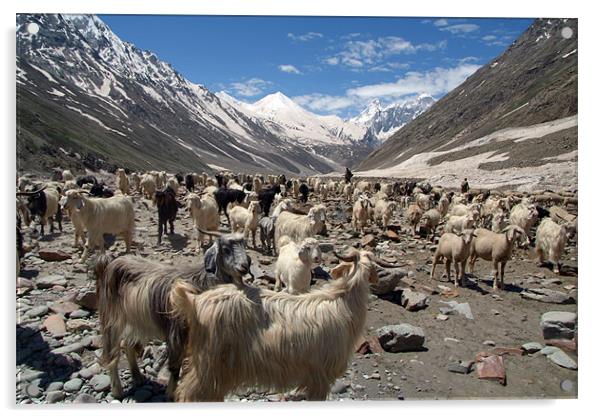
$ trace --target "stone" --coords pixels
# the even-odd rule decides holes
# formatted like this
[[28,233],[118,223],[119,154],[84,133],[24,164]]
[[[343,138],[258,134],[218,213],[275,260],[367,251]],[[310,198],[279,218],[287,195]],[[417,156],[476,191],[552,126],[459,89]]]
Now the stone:
[[397,325],[390,325],[382,327],[377,330],[377,334],[380,344],[386,351],[393,352],[398,352],[417,351],[422,350],[425,340],[425,336],[422,328],[406,324],[399,324]]
[[407,310],[412,312],[424,309],[428,306],[429,301],[428,296],[422,293],[413,291],[409,289],[404,289],[401,298],[401,305]]
[[356,348],[355,352],[360,354],[377,353],[383,353],[384,351],[380,343],[378,338],[374,336],[369,336],[364,339]]
[[498,381],[501,385],[506,385],[506,376],[503,357],[498,355],[488,355],[488,353],[479,353],[477,356],[477,365],[476,363],[477,377],[480,379]]
[[34,384],[28,384],[25,389],[25,392],[28,397],[32,398],[36,398],[42,395],[42,391],[40,387],[38,385]]
[[370,288],[372,293],[376,295],[382,295],[393,292],[399,283],[406,274],[406,272],[401,269],[389,269],[385,270],[379,270],[378,279],[377,283],[370,284]]
[[364,247],[375,247],[377,243],[377,238],[372,234],[368,234],[364,236],[361,241],[361,245]]
[[36,370],[26,370],[18,373],[17,376],[16,383],[18,384],[24,382],[29,382],[38,378],[44,374],[44,372]]
[[74,319],[81,318],[85,318],[89,316],[90,316],[90,312],[89,312],[85,310],[79,309],[70,313],[69,316],[71,318],[76,318]]
[[399,241],[400,239],[398,234],[394,231],[390,229],[387,229],[386,233],[386,237],[391,240],[394,241]]
[[67,285],[67,281],[64,275],[50,275],[45,277],[37,278],[35,281],[36,287],[39,289],[47,289],[51,288],[56,285],[65,286]]
[[494,341],[490,340],[485,340],[487,341],[483,341],[483,345],[494,346],[497,344]]
[[94,328],[95,326],[91,322],[81,319],[71,319],[67,321],[66,326],[70,331],[77,331],[90,330]]
[[19,288],[25,288],[30,289],[34,287],[34,285],[32,281],[26,278],[20,277],[18,277],[16,281],[16,287]]
[[43,327],[50,333],[55,337],[60,336],[64,336],[66,332],[65,322],[61,316],[62,315],[54,314],[47,317],[43,323]]
[[72,256],[63,251],[59,250],[55,251],[41,250],[38,252],[38,256],[43,260],[49,262],[62,261],[72,258],[70,257]]
[[88,310],[94,311],[97,310],[97,295],[95,291],[86,291],[79,293],[76,297],[75,302],[82,307]]
[[48,391],[46,395],[46,403],[51,404],[59,402],[65,399],[65,393],[59,390],[55,390],[53,391]]
[[341,380],[337,380],[333,386],[332,385],[331,393],[336,394],[340,394],[345,393],[350,386],[350,384],[345,382]]
[[76,392],[80,390],[83,384],[83,380],[79,378],[75,378],[65,382],[63,389],[66,392],[73,393],[71,392]]
[[575,332],[577,320],[577,314],[572,312],[550,311],[541,315],[540,324],[544,339],[573,339],[575,336]]
[[85,393],[81,393],[74,399],[73,403],[97,403],[98,401],[92,395]]
[[77,342],[68,345],[56,348],[51,351],[52,354],[65,354],[82,351],[84,348],[84,344],[83,346],[81,342]]
[[441,313],[446,314],[454,312],[455,313],[465,316],[467,319],[474,320],[474,317],[471,310],[470,306],[467,302],[461,303],[454,301],[440,301],[440,302],[449,306],[450,311],[442,312],[444,311],[440,308]]
[[56,391],[60,391],[62,390],[64,385],[63,382],[57,381],[56,382],[52,382],[47,386],[46,390],[47,392]]
[[77,310],[79,307],[76,303],[69,301],[59,301],[61,302],[56,302],[54,303],[49,306],[50,310],[58,314],[68,314]]
[[41,305],[33,308],[29,310],[25,313],[25,316],[32,318],[33,317],[39,317],[43,316],[48,313],[48,307],[43,305]]
[[144,402],[150,399],[153,395],[154,394],[150,391],[145,389],[139,389],[134,392],[133,398],[137,401],[135,402]]
[[542,355],[546,355],[547,356],[561,350],[557,347],[551,346],[545,346],[540,350],[540,354]]
[[90,384],[94,390],[94,391],[98,392],[102,392],[108,390],[110,387],[110,378],[108,375],[104,374],[97,374],[90,380]]
[[571,296],[563,292],[558,291],[545,288],[535,288],[523,290],[520,294],[522,298],[534,300],[547,303],[564,304],[575,304],[575,299]]
[[539,351],[543,348],[543,345],[537,342],[528,342],[530,343],[526,343],[521,346],[524,351],[529,354],[531,354],[535,353]]
[[320,242],[319,245],[321,252],[326,253],[334,251],[334,244],[329,242]]
[[509,354],[514,355],[521,356],[525,355],[525,350],[524,350],[520,347],[497,347],[492,350],[493,355],[494,354],[499,355],[507,355]]
[[448,365],[448,371],[455,373],[465,374],[469,374],[472,370],[472,365],[473,367],[474,362],[470,361],[456,361],[458,362],[453,362],[449,364]]
[[577,351],[577,344],[576,339],[569,340],[563,339],[545,339],[545,344],[551,346],[555,346],[562,349],[566,351],[570,351],[574,352]]
[[547,358],[556,364],[564,368],[573,370],[577,370],[577,363],[569,356],[563,351],[559,349],[553,353],[547,356]]
[[448,320],[449,316],[447,315],[442,314],[438,314],[436,317],[437,320],[443,321]]

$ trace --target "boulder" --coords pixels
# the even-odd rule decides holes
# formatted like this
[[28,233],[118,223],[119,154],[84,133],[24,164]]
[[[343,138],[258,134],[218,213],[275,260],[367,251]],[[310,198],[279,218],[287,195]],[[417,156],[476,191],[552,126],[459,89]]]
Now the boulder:
[[44,277],[38,278],[34,281],[38,289],[47,289],[51,288],[56,285],[63,286],[67,286],[67,281],[64,275],[50,275]]
[[404,289],[401,298],[401,304],[406,310],[411,311],[416,311],[424,309],[428,306],[429,300],[425,294],[408,289]]
[[577,314],[572,312],[550,311],[545,313],[541,316],[540,325],[544,339],[548,340],[555,339],[563,339],[570,340],[574,338],[575,336],[577,320]]
[[382,327],[377,330],[377,336],[382,347],[389,352],[396,352],[419,351],[424,348],[425,336],[422,328],[413,326],[408,324],[400,324],[396,325],[390,325]]
[[376,295],[383,295],[392,292],[396,288],[400,281],[407,273],[401,269],[397,268],[398,269],[379,269],[378,276],[378,282],[370,285],[371,292]]
[[522,298],[534,300],[547,303],[564,304],[575,304],[575,299],[571,296],[563,292],[558,291],[545,288],[535,288],[523,290],[520,294]]
[[43,327],[51,334],[56,337],[65,335],[66,329],[65,323],[61,315],[54,314],[47,317],[43,323]]
[[38,253],[39,257],[43,260],[48,262],[63,261],[71,258],[71,255],[66,253],[65,252],[60,250],[54,251],[44,250],[46,251],[40,250]]

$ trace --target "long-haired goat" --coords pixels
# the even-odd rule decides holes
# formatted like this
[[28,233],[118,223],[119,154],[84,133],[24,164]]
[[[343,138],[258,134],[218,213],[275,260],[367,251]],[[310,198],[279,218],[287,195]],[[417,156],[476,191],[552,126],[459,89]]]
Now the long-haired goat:
[[322,205],[316,205],[310,209],[307,215],[300,215],[285,211],[280,214],[276,222],[275,235],[276,250],[279,250],[279,238],[287,234],[294,242],[299,242],[306,238],[314,236],[324,228],[326,220],[326,208]]
[[[112,261],[106,256],[98,257],[94,266],[98,299],[100,325],[103,343],[102,363],[109,371],[113,396],[120,397],[124,394],[118,374],[118,366],[122,341],[135,384],[141,384],[144,379],[137,365],[137,355],[148,341],[155,339],[167,341],[168,368],[171,374],[167,390],[168,396],[172,397],[178,381],[188,334],[188,328],[186,322],[171,317],[172,306],[168,297],[177,278],[198,293],[220,284],[227,283],[242,285],[242,276],[249,272],[250,261],[245,251],[245,243],[242,234],[215,235],[219,237],[214,242],[213,260],[206,260],[203,265],[184,265],[172,266],[150,261],[145,258],[129,256],[120,257]],[[205,263],[214,265],[213,273],[207,273]]]
[[244,286],[223,285],[200,294],[188,283],[178,282],[171,292],[172,305],[178,317],[185,318],[190,328],[188,353],[190,361],[184,369],[182,379],[176,391],[176,400],[181,402],[204,401],[223,401],[226,394],[250,388],[283,391],[294,389],[302,391],[308,400],[325,400],[334,381],[345,372],[357,342],[364,330],[370,291],[369,284],[378,280],[375,262],[384,265],[369,252],[353,250],[350,254],[338,257],[348,263],[340,279],[334,280],[318,290],[297,295]]

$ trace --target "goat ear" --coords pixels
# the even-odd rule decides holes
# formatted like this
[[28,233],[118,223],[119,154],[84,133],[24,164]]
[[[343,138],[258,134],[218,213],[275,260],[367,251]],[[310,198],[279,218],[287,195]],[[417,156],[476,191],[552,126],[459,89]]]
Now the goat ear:
[[348,275],[351,270],[352,266],[352,264],[345,263],[341,263],[335,267],[330,271],[330,274],[333,279],[337,279],[342,277]]

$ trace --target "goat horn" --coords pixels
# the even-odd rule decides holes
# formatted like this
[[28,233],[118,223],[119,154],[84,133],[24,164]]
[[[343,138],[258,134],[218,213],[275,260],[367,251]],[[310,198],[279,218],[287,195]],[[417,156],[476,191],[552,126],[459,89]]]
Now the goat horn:
[[47,187],[47,185],[44,185],[43,187],[38,190],[33,191],[29,192],[17,192],[16,194],[17,196],[26,195],[33,195],[42,191],[46,189]]
[[220,237],[224,234],[219,231],[208,231],[198,228],[198,232],[199,231],[203,234],[204,234],[215,237]]
[[355,262],[357,259],[358,254],[355,250],[351,252],[351,255],[346,255],[338,254],[335,250],[334,253],[335,257],[336,257],[341,260],[347,262]]
[[370,254],[370,259],[376,264],[384,268],[398,268],[402,265],[389,263],[376,256],[372,254],[371,256]]

